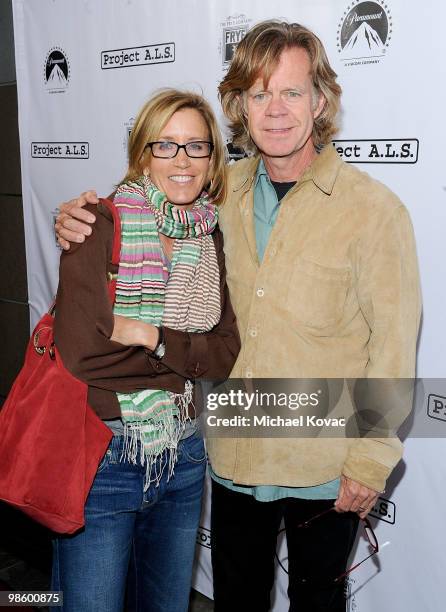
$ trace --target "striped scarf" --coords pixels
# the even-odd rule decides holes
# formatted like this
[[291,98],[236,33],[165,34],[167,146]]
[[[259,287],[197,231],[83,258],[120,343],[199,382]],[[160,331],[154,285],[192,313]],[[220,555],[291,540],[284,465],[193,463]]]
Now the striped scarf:
[[[114,201],[121,217],[121,249],[114,309],[114,313],[158,326],[162,324],[171,328],[186,332],[204,332],[214,328],[221,316],[218,263],[211,234],[217,223],[218,211],[203,192],[191,209],[185,210],[173,206],[146,176],[134,182],[119,185]],[[124,425],[125,445],[124,456],[135,463],[139,454],[141,464],[146,466],[145,491],[153,480],[158,483],[167,464],[169,479],[173,472],[177,456],[177,447],[188,418],[188,407],[192,405],[192,384],[187,380],[183,394],[175,394],[162,390],[147,390],[124,394],[117,393]],[[170,271],[159,238],[159,233],[175,239]]]

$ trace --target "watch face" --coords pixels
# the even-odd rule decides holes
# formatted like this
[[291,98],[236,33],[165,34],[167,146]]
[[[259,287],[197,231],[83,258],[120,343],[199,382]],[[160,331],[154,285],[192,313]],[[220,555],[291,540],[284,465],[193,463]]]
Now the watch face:
[[164,342],[157,347],[157,348],[154,354],[155,354],[156,357],[160,359],[164,357],[166,348]]

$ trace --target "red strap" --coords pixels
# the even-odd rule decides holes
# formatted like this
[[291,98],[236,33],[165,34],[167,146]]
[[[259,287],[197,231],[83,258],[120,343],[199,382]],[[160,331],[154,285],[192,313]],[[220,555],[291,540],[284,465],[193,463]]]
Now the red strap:
[[[112,252],[111,263],[119,267],[121,244],[121,222],[119,213],[114,204],[111,200],[105,198],[101,198],[100,203],[107,207],[112,215],[114,224],[114,232]],[[116,279],[109,279],[108,288],[110,299],[113,305],[115,300],[116,284]]]
[[112,214],[114,223],[114,234],[111,263],[118,266],[120,261],[121,239],[121,223],[119,213],[114,204],[111,200],[104,198],[100,198],[100,203],[106,206]]
[[110,300],[113,305],[115,301],[116,290],[116,286],[117,282],[116,279],[112,279],[114,280],[109,280],[108,285],[108,291]]

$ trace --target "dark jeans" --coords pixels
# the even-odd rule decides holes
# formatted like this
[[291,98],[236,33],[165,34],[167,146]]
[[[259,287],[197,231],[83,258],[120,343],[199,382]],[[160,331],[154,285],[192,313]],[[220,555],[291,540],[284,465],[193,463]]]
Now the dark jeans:
[[261,502],[249,495],[232,491],[214,481],[212,481],[211,532],[215,612],[245,612],[249,610],[257,612],[267,612],[270,608],[270,594],[274,580],[274,562],[278,533],[282,517],[285,523],[288,551],[290,612],[345,612],[344,581],[336,585],[331,582],[345,571],[349,555],[354,542],[358,524],[358,515],[351,513],[339,514],[333,511],[315,521],[307,528],[296,528],[299,524],[333,505],[334,500],[303,500],[295,498],[288,498],[271,502]]
[[123,436],[114,436],[100,465],[87,501],[85,511],[86,527],[73,536],[62,536],[54,540],[52,589],[64,591],[63,612],[123,612],[126,582],[128,593],[127,611],[136,612],[187,612],[188,606],[197,529],[199,523],[205,466],[205,452],[202,438],[196,434],[179,442],[174,476],[168,481],[166,469],[158,487],[152,484],[144,494],[143,489],[145,466],[121,460]]

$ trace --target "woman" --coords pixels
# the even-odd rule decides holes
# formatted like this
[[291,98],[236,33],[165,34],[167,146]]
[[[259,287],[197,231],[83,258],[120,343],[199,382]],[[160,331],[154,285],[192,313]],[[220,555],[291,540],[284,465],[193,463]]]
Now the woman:
[[63,591],[65,612],[117,612],[123,609],[127,575],[127,610],[176,612],[187,611],[196,534],[200,512],[205,463],[204,444],[195,427],[191,385],[196,378],[227,378],[240,348],[240,342],[226,284],[222,237],[217,227],[218,211],[215,205],[223,199],[225,190],[223,146],[217,123],[207,102],[196,94],[166,88],[152,97],[138,113],[129,141],[129,168],[113,200],[121,217],[121,249],[114,308],[108,299],[107,274],[117,271],[109,269],[114,226],[106,207],[94,207],[97,219],[89,240],[62,255],[54,337],[67,369],[89,384],[89,403],[115,434],[99,468],[85,507],[86,528],[74,536],[58,538],[54,544],[53,589]]

